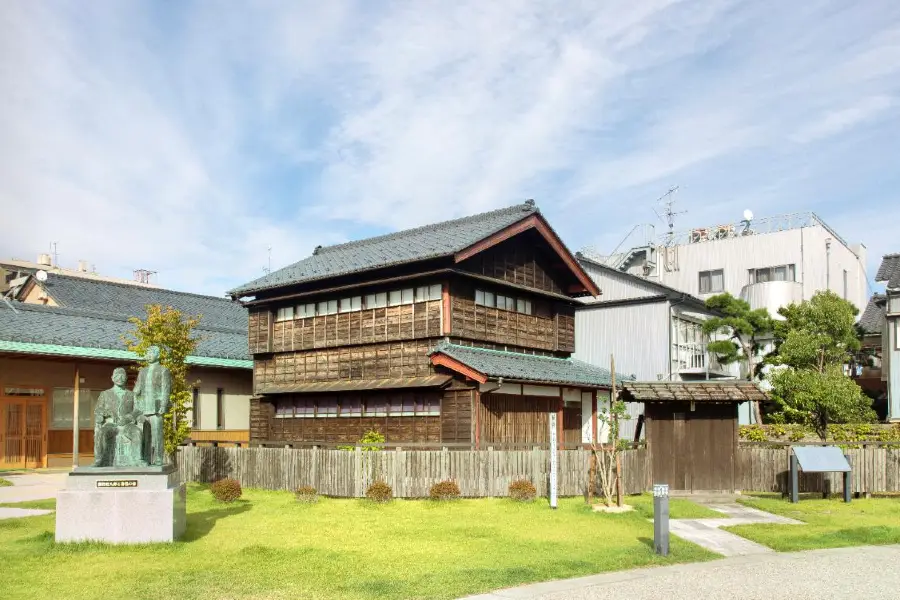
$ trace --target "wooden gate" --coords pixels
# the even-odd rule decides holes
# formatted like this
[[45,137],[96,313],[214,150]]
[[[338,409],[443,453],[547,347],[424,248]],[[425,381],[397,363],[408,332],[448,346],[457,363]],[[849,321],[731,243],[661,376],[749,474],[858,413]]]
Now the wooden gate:
[[735,456],[737,448],[737,409],[735,404],[694,403],[693,411],[689,403],[670,402],[648,404],[645,411],[648,444],[650,449],[652,470],[652,483],[666,483],[675,491],[733,491],[735,487]]
[[47,437],[46,416],[46,405],[44,400],[4,399],[0,401],[0,468],[39,468],[45,466]]

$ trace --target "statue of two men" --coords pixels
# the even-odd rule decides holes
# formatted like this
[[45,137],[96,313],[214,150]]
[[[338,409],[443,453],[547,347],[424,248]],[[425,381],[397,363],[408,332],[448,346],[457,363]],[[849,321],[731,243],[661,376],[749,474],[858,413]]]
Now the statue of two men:
[[142,466],[162,466],[165,462],[163,415],[169,410],[172,385],[171,372],[159,362],[160,354],[159,347],[151,346],[146,353],[147,366],[140,369],[133,392],[126,389],[127,374],[123,368],[115,369],[112,376],[113,387],[101,393],[95,411],[95,466],[137,467]]

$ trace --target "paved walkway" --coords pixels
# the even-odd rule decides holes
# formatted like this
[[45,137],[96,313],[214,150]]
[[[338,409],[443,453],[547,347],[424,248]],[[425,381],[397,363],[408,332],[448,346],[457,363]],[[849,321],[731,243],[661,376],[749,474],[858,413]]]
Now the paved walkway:
[[63,472],[32,472],[17,474],[2,474],[1,477],[11,482],[14,486],[0,487],[0,504],[12,503],[55,498],[57,491],[63,488],[68,471]]
[[670,521],[670,530],[672,534],[727,557],[770,553],[775,552],[767,547],[720,529],[724,526],[747,524],[768,523],[791,525],[802,525],[802,522],[733,503],[725,504],[706,504],[708,508],[724,514],[723,518],[689,519],[674,519]]
[[6,507],[0,507],[0,520],[36,516],[48,514],[52,513],[52,510],[30,509],[26,509]]
[[519,587],[471,597],[466,600],[608,600],[612,598],[626,598],[633,600],[769,600],[773,598],[789,598],[793,600],[822,600],[856,598],[871,600],[895,600],[900,589],[900,570],[892,567],[900,562],[900,546],[859,547],[790,553],[771,553],[732,557],[710,562],[639,569]]

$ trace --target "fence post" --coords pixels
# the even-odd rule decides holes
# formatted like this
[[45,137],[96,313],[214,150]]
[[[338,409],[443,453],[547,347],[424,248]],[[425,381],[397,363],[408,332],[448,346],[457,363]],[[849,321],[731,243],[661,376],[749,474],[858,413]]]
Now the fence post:
[[319,458],[319,450],[317,446],[313,446],[311,450],[311,480],[309,484],[314,487],[318,492],[319,489],[319,464],[318,466]]
[[357,446],[354,453],[354,497],[362,497],[363,484],[362,477],[363,479],[362,466],[362,452],[361,447]]
[[446,481],[449,477],[449,452],[446,446],[442,448],[441,459],[441,481]]
[[394,495],[398,497],[405,497],[405,490],[403,489],[403,482],[405,478],[403,476],[405,470],[403,463],[403,453],[402,448],[398,446],[395,450],[395,455],[393,465],[393,477],[392,486],[394,491]]
[[541,462],[540,451],[537,446],[533,446],[531,454],[532,482],[536,490],[539,484],[541,470]]
[[489,446],[487,453],[487,464],[488,496],[490,497],[494,497],[494,451],[493,446]]

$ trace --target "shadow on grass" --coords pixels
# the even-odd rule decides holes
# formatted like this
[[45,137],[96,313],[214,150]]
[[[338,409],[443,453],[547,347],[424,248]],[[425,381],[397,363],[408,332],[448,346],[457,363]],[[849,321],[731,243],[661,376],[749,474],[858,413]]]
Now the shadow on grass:
[[211,532],[219,520],[227,517],[241,514],[251,510],[252,504],[248,501],[238,501],[230,505],[212,508],[202,512],[187,514],[187,525],[185,533],[181,540],[185,542],[195,541],[204,537]]

